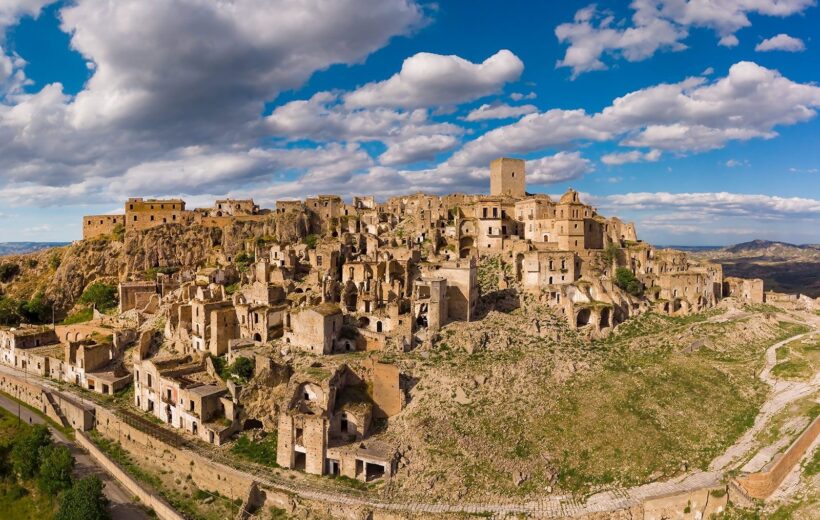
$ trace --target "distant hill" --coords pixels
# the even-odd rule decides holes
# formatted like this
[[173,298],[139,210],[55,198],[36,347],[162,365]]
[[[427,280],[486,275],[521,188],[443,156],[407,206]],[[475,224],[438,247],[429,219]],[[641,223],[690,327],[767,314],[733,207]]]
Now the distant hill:
[[812,252],[815,251],[820,251],[820,245],[814,244],[797,245],[783,242],[763,240],[758,239],[733,245],[723,248],[723,251],[730,253],[748,253],[765,254],[769,255],[774,254],[782,254],[791,252],[806,251]]
[[797,245],[778,241],[753,240],[719,249],[697,251],[693,253],[696,258],[710,260],[722,264],[725,276],[735,276],[747,278],[760,278],[764,280],[765,289],[794,294],[801,293],[813,297],[820,297],[820,278],[817,274],[820,270],[820,245],[816,244]]
[[63,246],[69,244],[65,242],[0,242],[0,256],[23,254],[38,251],[44,249]]

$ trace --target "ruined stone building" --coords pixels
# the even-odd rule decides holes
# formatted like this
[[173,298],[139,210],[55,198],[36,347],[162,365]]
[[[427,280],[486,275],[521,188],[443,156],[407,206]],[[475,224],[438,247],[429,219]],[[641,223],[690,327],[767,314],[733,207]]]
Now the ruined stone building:
[[[181,270],[149,281],[132,272],[119,284],[120,312],[143,325],[151,319],[162,332],[141,331],[133,365],[134,405],[170,426],[217,445],[248,425],[276,432],[278,465],[319,475],[341,475],[366,481],[391,476],[396,470],[396,445],[384,442],[376,423],[402,413],[407,376],[385,360],[434,345],[449,323],[479,320],[494,297],[525,298],[549,305],[573,327],[592,337],[604,337],[629,318],[648,311],[678,316],[707,309],[728,295],[748,304],[764,301],[762,281],[724,278],[720,265],[693,261],[683,252],[656,248],[640,240],[633,224],[602,215],[571,188],[559,197],[527,193],[525,161],[502,157],[490,163],[489,193],[437,195],[416,193],[392,197],[380,203],[372,196],[354,196],[349,204],[337,195],[319,195],[302,200],[277,200],[273,211],[261,208],[251,200],[220,199],[212,207],[189,210],[181,199],[127,199],[123,215],[83,217],[84,238],[102,240],[116,231],[135,232],[165,225],[217,228],[239,223],[266,222],[266,230],[241,244],[242,263],[217,247],[200,266],[167,266]],[[63,344],[45,330],[0,331],[0,360],[15,367],[23,364],[97,391],[113,391],[121,385],[115,362],[123,351],[104,342],[73,339]],[[269,402],[254,403],[256,416],[246,410],[241,386],[263,384]],[[219,370],[244,358],[255,362],[254,375],[248,382]],[[297,222],[286,234],[269,236],[267,232],[281,222]]]

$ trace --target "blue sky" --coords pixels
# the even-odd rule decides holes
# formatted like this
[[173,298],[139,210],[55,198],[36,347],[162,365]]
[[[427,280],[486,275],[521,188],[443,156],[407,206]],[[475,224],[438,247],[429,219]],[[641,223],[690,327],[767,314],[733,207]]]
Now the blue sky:
[[820,123],[815,113],[820,105],[818,33],[820,11],[813,0],[678,0],[615,2],[444,1],[436,4],[399,0],[278,1],[237,0],[220,4],[206,0],[73,0],[4,0],[0,14],[0,240],[72,240],[81,237],[81,215],[120,211],[127,196],[182,196],[194,208],[221,196],[252,197],[267,208],[276,200],[320,193],[392,195],[421,190],[439,193],[488,191],[488,159],[503,154],[528,159],[528,191],[558,195],[572,186],[603,213],[635,221],[641,238],[660,244],[725,244],[756,238],[820,243]]

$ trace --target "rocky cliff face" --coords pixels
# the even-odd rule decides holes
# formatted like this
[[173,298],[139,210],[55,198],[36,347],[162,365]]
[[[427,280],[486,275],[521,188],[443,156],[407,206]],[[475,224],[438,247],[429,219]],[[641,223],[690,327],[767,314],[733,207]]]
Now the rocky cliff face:
[[[71,309],[86,287],[97,280],[112,283],[129,279],[139,279],[149,269],[166,267],[197,268],[220,256],[233,258],[242,251],[253,253],[254,244],[260,239],[266,242],[298,242],[311,232],[310,220],[304,214],[293,213],[284,215],[274,214],[264,221],[237,222],[223,228],[211,228],[170,224],[143,231],[126,233],[122,242],[111,240],[98,240],[80,241],[64,248],[36,253],[43,269],[48,267],[47,258],[55,254],[60,256],[60,264],[52,274],[42,272],[35,282],[24,273],[13,283],[27,286],[26,293],[43,291],[60,316]],[[16,259],[23,264],[29,255],[22,255]]]

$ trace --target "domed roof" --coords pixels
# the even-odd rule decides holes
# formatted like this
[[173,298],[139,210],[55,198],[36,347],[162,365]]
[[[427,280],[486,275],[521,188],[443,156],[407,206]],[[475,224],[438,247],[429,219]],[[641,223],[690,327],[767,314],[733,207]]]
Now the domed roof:
[[559,203],[563,204],[572,203],[579,203],[578,192],[570,188],[569,188],[565,194],[561,197]]

